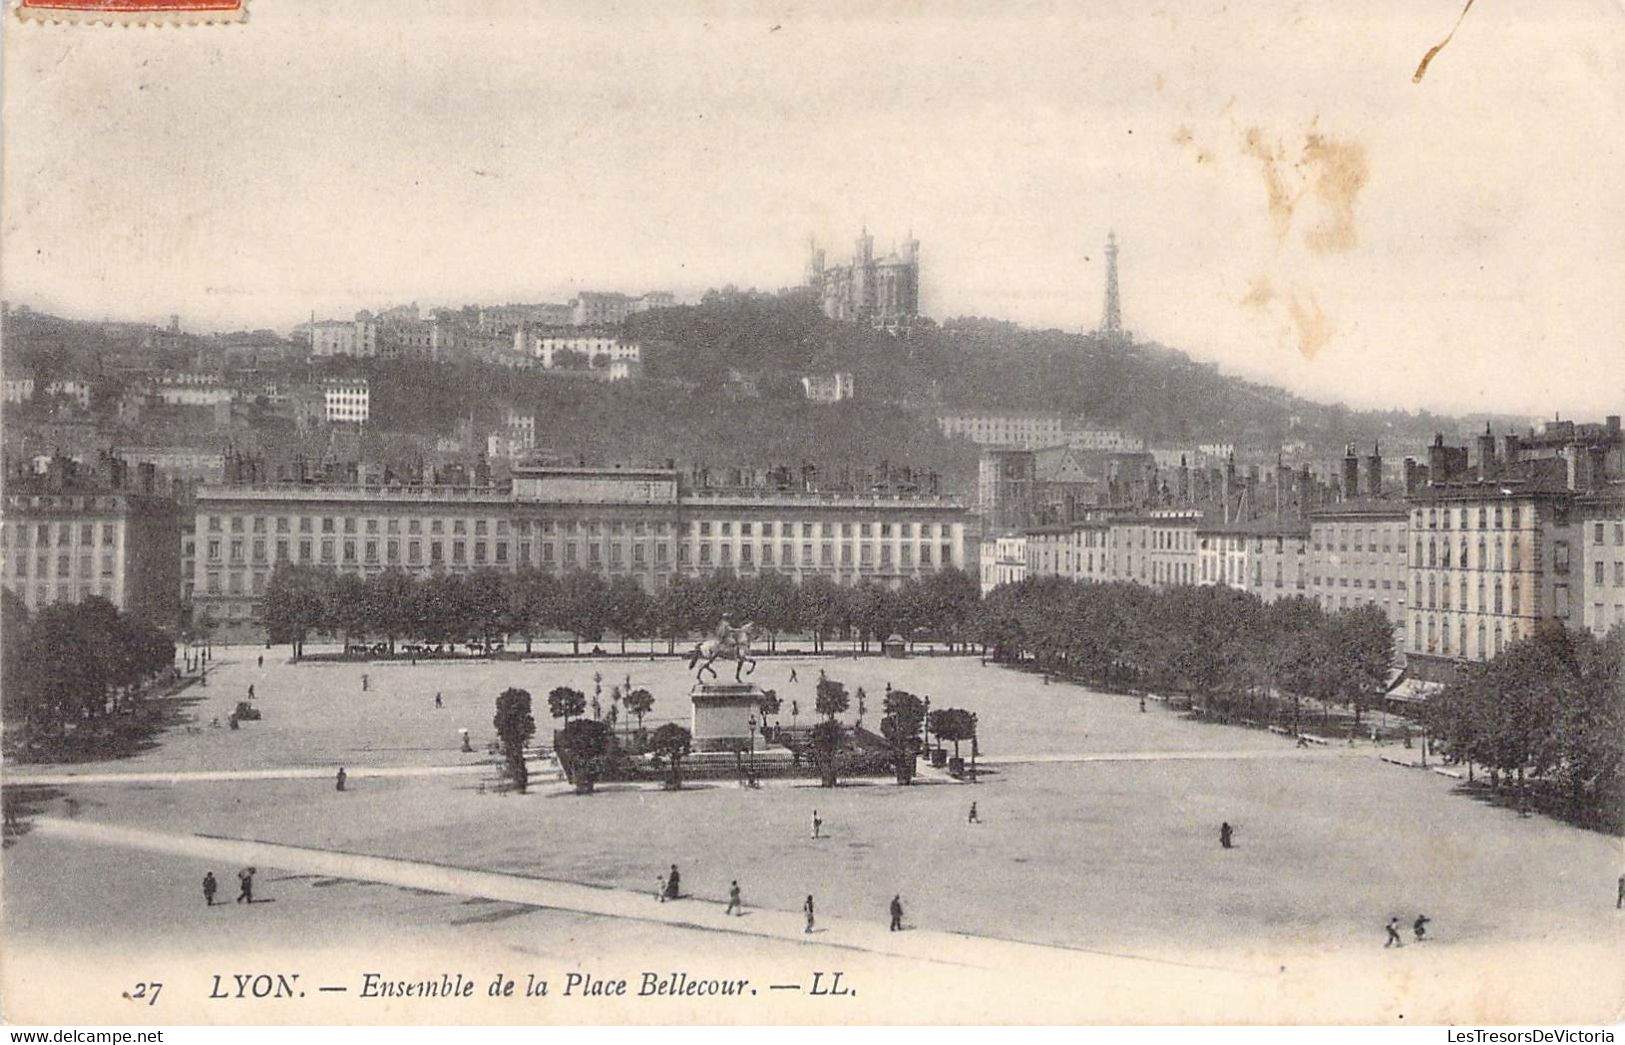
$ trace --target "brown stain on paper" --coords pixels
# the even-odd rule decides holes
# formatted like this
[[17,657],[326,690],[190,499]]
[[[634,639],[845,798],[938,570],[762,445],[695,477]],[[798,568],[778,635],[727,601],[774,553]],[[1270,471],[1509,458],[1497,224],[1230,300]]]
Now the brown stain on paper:
[[1315,253],[1343,253],[1353,248],[1357,240],[1354,211],[1356,201],[1367,180],[1368,170],[1364,147],[1356,143],[1334,141],[1312,133],[1305,142],[1304,159],[1313,172],[1313,191],[1324,210],[1323,220],[1305,234],[1306,245]]
[[[1271,234],[1282,245],[1300,228],[1303,247],[1312,255],[1337,255],[1349,252],[1358,244],[1357,203],[1370,175],[1365,146],[1357,141],[1338,139],[1316,129],[1312,121],[1295,156],[1280,142],[1269,138],[1261,127],[1249,127],[1243,135],[1241,151],[1259,164]],[[1273,317],[1289,325],[1301,355],[1312,360],[1333,338],[1337,326],[1323,310],[1313,290],[1292,279],[1280,288],[1268,273],[1255,278],[1238,304],[1260,318]]]
[[1287,309],[1297,335],[1298,349],[1306,359],[1313,359],[1330,340],[1334,331],[1333,325],[1321,309],[1312,291],[1294,292],[1287,298]]
[[1307,133],[1298,160],[1288,161],[1284,146],[1268,142],[1261,128],[1253,127],[1245,131],[1243,153],[1259,161],[1272,232],[1278,241],[1284,241],[1292,230],[1301,201],[1311,193],[1323,211],[1321,220],[1304,234],[1305,245],[1314,253],[1343,253],[1357,244],[1355,208],[1359,194],[1368,180],[1368,166],[1364,146],[1356,142],[1336,140],[1315,131]]

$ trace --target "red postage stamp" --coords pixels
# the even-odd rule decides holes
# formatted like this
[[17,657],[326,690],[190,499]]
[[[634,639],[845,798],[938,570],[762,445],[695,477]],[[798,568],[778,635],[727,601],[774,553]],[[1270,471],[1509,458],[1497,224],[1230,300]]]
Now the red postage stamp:
[[245,16],[247,0],[16,0],[16,10],[21,17],[28,20],[124,24],[179,24],[238,21]]

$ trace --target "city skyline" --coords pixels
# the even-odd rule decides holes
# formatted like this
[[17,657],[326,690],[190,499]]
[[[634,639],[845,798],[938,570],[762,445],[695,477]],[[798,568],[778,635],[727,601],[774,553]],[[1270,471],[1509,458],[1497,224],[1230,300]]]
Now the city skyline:
[[[668,289],[688,298],[727,284],[771,290],[799,284],[809,234],[842,260],[858,227],[921,239],[920,310],[938,320],[973,314],[1085,332],[1100,321],[1107,229],[1120,238],[1123,323],[1137,335],[1314,399],[1371,407],[1592,417],[1616,411],[1623,390],[1596,377],[1622,358],[1625,205],[1607,183],[1623,138],[1604,101],[1620,97],[1622,34],[1606,3],[1578,1],[1535,13],[1475,9],[1419,85],[1409,77],[1458,12],[1388,5],[1383,17],[1279,21],[1222,11],[1069,16],[1044,4],[1001,19],[954,7],[935,19],[890,19],[841,8],[815,21],[784,13],[594,17],[578,6],[544,22],[494,2],[487,23],[435,6],[373,12],[399,38],[434,33],[437,63],[375,45],[364,17],[255,11],[255,30],[202,37],[195,57],[27,24],[7,31],[6,295],[11,301],[82,317],[161,320],[178,311],[195,330],[273,327],[416,299],[425,305],[536,300],[587,289]],[[265,80],[298,84],[303,106],[268,105]],[[52,128],[66,118],[91,122],[90,132],[55,143]],[[288,45],[314,23],[329,43],[317,53]],[[264,68],[260,82],[218,75],[241,63]],[[1275,74],[1257,78],[1253,54],[1264,54]]]

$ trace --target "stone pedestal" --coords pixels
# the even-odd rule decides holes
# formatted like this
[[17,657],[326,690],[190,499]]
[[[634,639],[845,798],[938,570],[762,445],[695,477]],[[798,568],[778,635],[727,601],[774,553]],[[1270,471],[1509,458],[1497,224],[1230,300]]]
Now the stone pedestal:
[[760,734],[762,689],[754,683],[734,683],[702,682],[695,685],[691,692],[693,746],[696,751],[744,750],[750,745],[752,737],[750,719],[755,716],[758,721],[756,732]]

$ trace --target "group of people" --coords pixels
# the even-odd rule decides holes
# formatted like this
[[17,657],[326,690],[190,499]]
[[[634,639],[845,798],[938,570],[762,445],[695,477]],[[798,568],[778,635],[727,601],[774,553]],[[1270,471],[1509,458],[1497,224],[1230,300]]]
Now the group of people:
[[[665,904],[666,900],[677,900],[682,898],[682,875],[678,870],[678,865],[672,865],[669,871],[655,879],[655,899]],[[723,910],[723,915],[744,915],[744,901],[737,878],[728,883],[728,904]],[[890,901],[890,931],[900,934],[903,930],[903,898],[899,891]],[[816,930],[816,906],[809,891],[808,898],[801,903],[801,911],[806,919],[805,934]],[[812,838],[821,840],[824,835],[824,821],[815,808],[812,812]],[[977,803],[970,803],[970,822],[980,825],[981,819],[977,815]]]
[[[1387,938],[1383,948],[1403,946],[1400,930],[1402,925],[1398,916],[1392,916],[1386,927]],[[1412,929],[1416,943],[1424,942],[1426,931],[1426,926],[1432,921],[1424,914],[1418,914],[1412,925]]]
[[[254,903],[253,894],[253,880],[257,870],[253,867],[246,867],[239,871],[237,876],[240,884],[240,892],[236,899],[238,903]],[[212,870],[206,873],[201,884],[207,906],[214,906],[218,887],[218,883]]]

